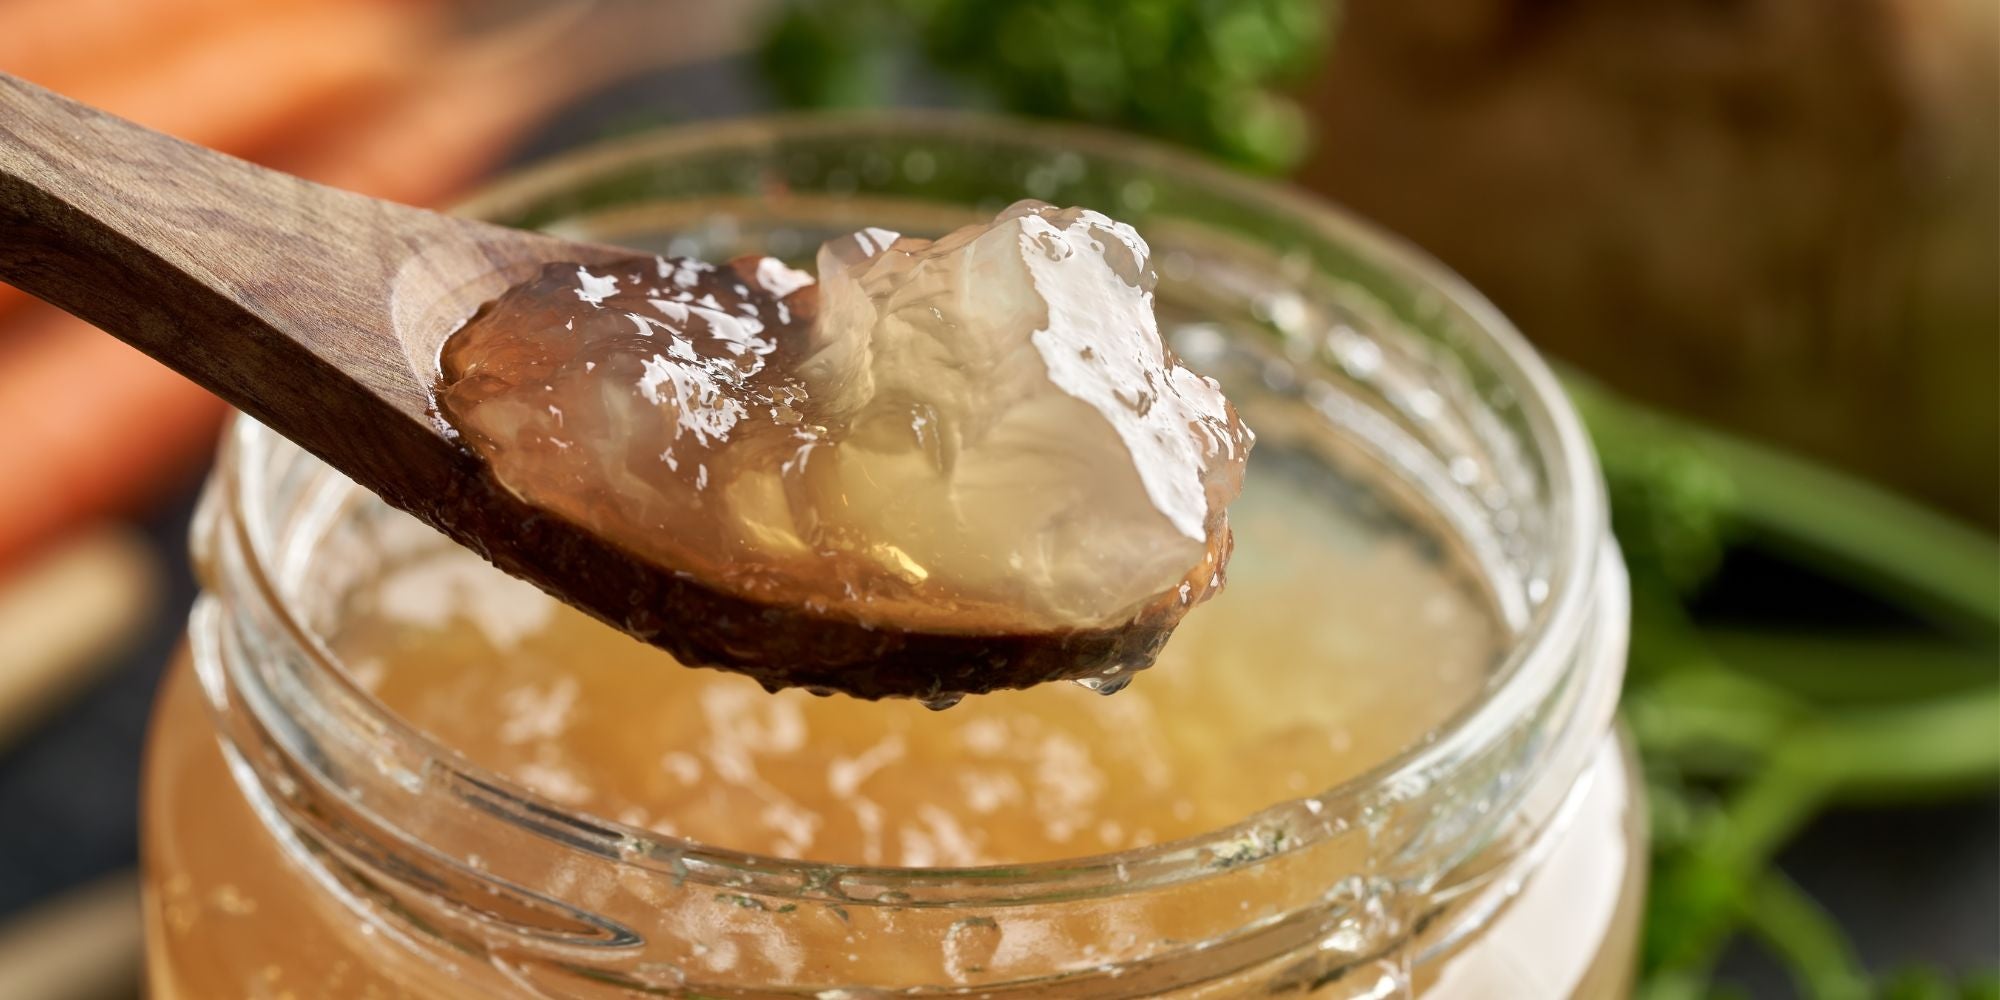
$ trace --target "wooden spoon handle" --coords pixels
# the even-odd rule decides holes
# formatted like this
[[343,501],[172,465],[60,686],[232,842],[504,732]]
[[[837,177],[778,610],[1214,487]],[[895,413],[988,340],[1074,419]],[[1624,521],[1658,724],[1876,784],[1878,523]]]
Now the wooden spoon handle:
[[465,463],[430,412],[439,344],[474,308],[549,259],[577,259],[579,248],[564,241],[387,203],[315,184],[182,142],[0,73],[0,278],[54,303],[138,347],[393,500],[448,490]]
[[682,583],[670,569],[648,563],[570,521],[541,512],[504,488],[435,418],[431,395],[441,343],[476,307],[553,261],[629,260],[632,252],[575,243],[436,214],[329,189],[179,142],[0,74],[0,277],[87,318],[208,388],[374,492],[496,563],[615,625],[648,638],[661,627],[650,623]]
[[388,289],[384,264],[409,254],[382,244],[394,235],[369,200],[305,182],[164,136],[11,77],[0,75],[0,277],[99,325],[239,404],[258,398],[274,364],[331,364],[407,393],[408,369],[398,345],[381,343]]

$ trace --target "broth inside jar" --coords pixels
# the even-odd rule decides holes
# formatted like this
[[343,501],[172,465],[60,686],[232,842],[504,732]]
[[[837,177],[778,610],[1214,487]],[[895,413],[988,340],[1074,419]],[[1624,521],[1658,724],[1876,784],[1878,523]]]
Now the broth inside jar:
[[327,640],[357,679],[393,710],[459,753],[567,807],[717,847],[818,862],[926,867],[1026,863],[1125,850],[1214,830],[1276,803],[1326,790],[1423,739],[1470,701],[1488,677],[1504,639],[1504,625],[1451,548],[1404,517],[1353,463],[1335,461],[1335,431],[1301,402],[1230,380],[1248,372],[1217,373],[1262,437],[1241,498],[1230,508],[1237,541],[1224,591],[1184,620],[1157,663],[1111,697],[1068,682],[973,697],[942,713],[908,701],[867,702],[790,690],[770,695],[747,677],[681,667],[664,654],[593,622],[389,510],[350,520],[379,535],[349,548],[375,553],[327,609]]

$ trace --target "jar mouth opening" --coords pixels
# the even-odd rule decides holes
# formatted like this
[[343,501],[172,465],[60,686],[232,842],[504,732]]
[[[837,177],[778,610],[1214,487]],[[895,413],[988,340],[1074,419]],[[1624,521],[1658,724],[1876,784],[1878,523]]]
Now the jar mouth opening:
[[1348,829],[1375,789],[1430,786],[1498,742],[1560,686],[1587,628],[1607,521],[1598,472],[1586,434],[1552,372],[1499,311],[1450,270],[1399,239],[1313,196],[1239,175],[1190,155],[1136,138],[1090,128],[962,113],[901,111],[880,113],[775,116],[671,128],[559,156],[501,181],[459,206],[462,214],[501,219],[591,176],[803,135],[836,137],[859,130],[939,138],[1004,136],[1051,149],[1066,149],[1181,178],[1290,220],[1389,269],[1474,333],[1479,359],[1512,394],[1524,428],[1524,448],[1541,469],[1540,491],[1550,527],[1540,593],[1514,626],[1510,645],[1483,692],[1425,738],[1330,789],[1273,805],[1219,829],[1146,847],[1029,864],[934,868],[818,863],[752,853],[661,834],[568,808],[471,761],[399,716],[358,684],[287,593],[288,555],[276,551],[266,460],[288,443],[246,417],[236,420],[223,462],[230,473],[225,526],[245,554],[247,575],[285,633],[344,694],[376,714],[369,727],[468,783],[561,825],[569,845],[611,854],[622,861],[670,867],[675,877],[743,887],[746,878],[773,895],[809,893],[835,879],[848,892],[900,895],[932,886],[974,890],[1010,902],[1071,894],[1096,879],[1128,889],[1186,881],[1214,871],[1219,856],[1234,866],[1294,851]]

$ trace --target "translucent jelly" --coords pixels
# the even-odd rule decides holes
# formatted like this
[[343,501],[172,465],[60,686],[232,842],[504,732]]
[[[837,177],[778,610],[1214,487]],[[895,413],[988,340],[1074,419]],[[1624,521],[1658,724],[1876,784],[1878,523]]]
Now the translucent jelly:
[[[445,345],[440,408],[512,491],[659,563],[759,606],[795,608],[889,632],[1024,635],[1114,631],[1138,623],[1161,633],[1217,587],[1230,540],[1226,506],[1238,494],[1251,438],[1213,381],[1190,372],[1162,343],[1153,311],[1149,249],[1135,231],[1098,213],[1026,202],[934,241],[871,229],[830,241],[818,256],[821,283],[770,258],[745,257],[722,267],[684,258],[644,257],[594,268],[558,264],[490,305]],[[1157,643],[1105,672],[1143,667]]]
[[675,668],[662,654],[596,624],[451,545],[428,544],[425,530],[386,525],[377,549],[397,554],[371,584],[352,593],[330,637],[332,648],[393,710],[468,756],[568,806],[726,848],[828,862],[948,867],[1046,860],[1143,846],[1222,826],[1276,802],[1331,786],[1395,752],[1452,715],[1480,687],[1500,638],[1487,608],[1407,539],[1372,537],[1332,518],[1298,485],[1275,473],[1239,501],[1237,572],[1212,604],[1186,619],[1155,669],[1112,698],[1069,683],[973,697],[940,714],[910,702],[865,703],[792,691],[769,694],[745,677]]

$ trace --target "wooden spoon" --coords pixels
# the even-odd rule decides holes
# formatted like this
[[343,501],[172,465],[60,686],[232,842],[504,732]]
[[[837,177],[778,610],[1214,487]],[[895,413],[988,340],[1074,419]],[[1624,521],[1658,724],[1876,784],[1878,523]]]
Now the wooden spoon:
[[803,686],[866,697],[911,696],[946,705],[961,694],[1099,674],[1108,663],[1132,670],[1149,663],[1169,632],[1160,626],[1010,635],[922,633],[752,602],[640,557],[510,494],[440,420],[433,401],[441,345],[478,307],[553,261],[596,263],[632,256],[630,251],[573,242],[392,204],[306,182],[172,139],[0,73],[0,278],[81,316],[196,381],[403,510],[410,512],[509,572],[686,662],[749,673],[770,687]]

